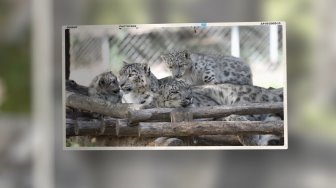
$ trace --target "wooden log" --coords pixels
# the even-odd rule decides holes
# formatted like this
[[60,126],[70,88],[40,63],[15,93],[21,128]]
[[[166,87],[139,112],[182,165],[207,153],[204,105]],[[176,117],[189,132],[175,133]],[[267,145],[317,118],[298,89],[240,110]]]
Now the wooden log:
[[80,117],[78,120],[68,119],[66,119],[66,135],[67,137],[72,136],[90,136],[107,135],[111,135],[116,136],[116,125],[117,119],[112,118],[108,118],[101,120],[97,119],[91,120],[80,120]]
[[279,113],[283,112],[283,102],[279,102],[277,103],[263,103],[243,104],[237,105],[215,106],[211,107],[193,108],[192,110],[194,117],[199,118],[218,118],[227,116],[232,114],[241,115],[263,114],[274,113]]
[[154,146],[154,142],[155,138],[147,137],[143,138],[133,137],[120,137],[114,136],[108,135],[110,136],[81,136],[71,137],[67,138],[68,141],[74,143],[78,144],[79,146],[90,147],[123,147],[142,146]]
[[105,119],[104,122],[103,126],[101,130],[101,134],[99,135],[101,135],[110,136],[108,135],[116,136],[116,126],[118,119],[112,118],[105,118],[107,119],[103,118]]
[[[116,135],[119,136],[138,136],[138,123],[134,124],[130,124],[126,119],[118,119],[116,122]],[[155,122],[161,123],[157,121],[150,122],[154,124],[157,123]],[[197,121],[199,120],[194,120]]]
[[[122,146],[128,146],[124,143],[126,139],[127,140],[126,136],[130,140],[134,140],[136,136],[138,139],[138,127],[128,127],[126,130],[122,128],[119,134],[116,130],[116,125],[119,120],[107,121],[105,124],[105,131],[101,133],[101,128],[98,126],[102,123],[95,121],[83,121],[79,120],[78,123],[79,124],[78,129],[79,129],[78,134],[75,134],[75,121],[71,119],[67,119],[66,128],[66,137],[79,136],[97,136],[97,140],[104,140],[103,138],[107,139],[109,142],[114,144],[105,144],[105,146],[118,146],[119,142],[125,144]],[[179,141],[172,138],[170,139],[167,137],[159,137],[153,142],[153,146],[176,146],[185,145],[185,143],[189,143],[189,145],[206,146],[214,146],[237,145],[241,145],[236,136],[230,135],[207,135],[203,136],[194,137],[191,143],[189,139],[182,141],[180,138]],[[144,139],[148,139],[152,137],[146,137]],[[83,131],[82,127],[86,127]],[[100,145],[104,146],[104,144],[96,144]],[[134,130],[128,130],[132,128]]]
[[192,112],[191,112],[184,108],[178,108],[174,109],[170,114],[171,120],[171,122],[180,122],[185,121],[183,122],[188,122],[193,120],[193,116]]
[[138,126],[131,126],[128,122],[127,120],[123,119],[119,119],[116,124],[116,135],[119,136],[138,136]]
[[139,123],[139,136],[143,137],[176,136],[189,136],[212,135],[234,135],[257,134],[283,134],[284,129],[283,125],[283,121],[268,121],[270,122],[262,121],[242,121],[238,122],[230,121],[210,121],[208,122],[188,122],[170,123],[166,122],[156,123]]
[[66,91],[71,92],[72,92],[83,95],[88,96],[88,87],[77,84],[74,80],[66,80]]
[[134,123],[144,121],[160,120],[161,121],[169,121],[170,119],[170,113],[175,109],[171,108],[155,108],[151,109],[144,109],[140,111],[137,110],[133,111],[129,111],[128,115],[128,119],[130,123]]
[[[256,114],[279,113],[283,113],[283,102],[276,103],[257,103],[241,105],[233,105],[215,106],[207,107],[189,108],[185,108],[192,113],[194,118],[218,118],[227,116],[232,114],[243,115]],[[133,110],[129,111],[128,115],[128,119],[130,123],[142,122],[147,121],[153,120],[170,121],[170,113],[175,109],[171,108],[152,108],[154,109]]]
[[[188,122],[193,120],[193,115],[191,112],[184,108],[176,108],[170,113],[171,121],[172,122]],[[189,143],[192,143],[192,138],[190,137],[186,137],[185,139],[185,143],[180,139],[178,138],[174,138],[160,137],[156,140],[156,144],[154,145],[159,146],[176,146],[189,145]],[[167,138],[163,140],[165,141],[164,142],[160,142],[160,140],[161,138]]]
[[64,44],[65,50],[65,79],[68,80],[69,80],[70,74],[70,29],[65,29],[64,39],[66,40],[64,40],[65,46]]
[[123,103],[125,104],[118,103],[114,104],[108,101],[99,98],[89,97],[71,92],[66,91],[66,106],[79,109],[106,115],[117,118],[125,118],[128,116],[128,112],[131,110],[138,110],[143,108],[144,106],[140,104],[129,104]]

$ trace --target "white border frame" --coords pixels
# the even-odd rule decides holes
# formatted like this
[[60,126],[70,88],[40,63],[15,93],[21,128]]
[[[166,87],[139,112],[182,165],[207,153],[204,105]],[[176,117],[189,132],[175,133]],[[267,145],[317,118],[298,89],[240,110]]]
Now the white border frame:
[[[131,24],[109,25],[94,25],[72,26],[62,26],[62,102],[63,134],[63,150],[130,150],[284,150],[288,149],[288,122],[287,99],[287,72],[286,41],[286,23],[283,21],[268,21],[264,22],[239,22],[217,23],[189,23],[167,24]],[[247,26],[268,25],[272,25],[274,24],[282,26],[282,60],[285,66],[284,77],[285,81],[284,88],[284,146],[140,146],[136,147],[132,146],[126,147],[111,146],[107,147],[66,147],[66,132],[65,91],[65,29],[84,28],[90,29],[101,28],[118,29],[119,27],[128,28],[136,27],[140,28],[151,28],[174,27],[198,27],[221,26]]]

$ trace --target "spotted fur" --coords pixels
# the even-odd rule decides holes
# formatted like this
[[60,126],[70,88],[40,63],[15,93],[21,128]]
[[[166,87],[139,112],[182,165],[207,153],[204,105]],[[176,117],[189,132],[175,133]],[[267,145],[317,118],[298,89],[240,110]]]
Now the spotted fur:
[[193,93],[190,85],[181,80],[177,80],[173,79],[166,83],[161,85],[158,94],[155,99],[155,104],[152,106],[161,107],[173,108],[180,107],[193,107],[198,105],[196,104],[201,104],[202,102],[202,106],[211,106],[218,105],[218,103],[210,98],[206,96],[198,94],[199,93]]
[[92,81],[89,87],[88,93],[90,97],[91,96],[96,97],[104,99],[113,103],[117,103],[121,102],[121,95],[118,81],[116,76],[110,71],[99,74]]
[[242,104],[251,103],[272,102],[282,102],[284,98],[277,93],[261,87],[255,86],[245,85],[223,84],[219,84],[217,85],[209,85],[197,86],[193,87],[193,91],[210,97],[220,104]]
[[[261,102],[279,102],[283,99],[278,95],[264,88],[255,86],[226,84],[197,86],[191,88],[190,85],[180,80],[173,80],[162,86],[161,85],[158,97],[155,101],[157,101],[156,106],[159,107],[192,107],[211,106],[220,105],[243,104]],[[281,142],[276,142],[282,139],[274,135],[252,135],[250,136],[239,136],[239,139],[243,145],[269,145],[266,138],[274,144],[277,143],[281,144]],[[222,118],[227,121],[259,121],[280,120],[281,118],[273,114],[267,114],[263,115],[248,115],[244,116],[234,115]]]
[[124,94],[123,97],[123,103],[151,104],[154,95],[157,91],[159,87],[159,80],[152,74],[148,65],[144,64],[136,63],[128,64],[125,62],[119,73],[120,86]]
[[[195,86],[194,91],[199,93],[210,97],[218,103],[227,105],[230,104],[245,104],[252,103],[275,102],[282,102],[283,100],[282,92],[278,89],[277,92],[260,87],[256,86],[243,85],[224,84],[212,85]],[[274,135],[248,135],[246,136],[238,136],[238,138],[243,145],[267,145],[268,143],[266,138],[268,138],[270,142],[275,143],[282,144],[283,146],[283,141],[281,137]],[[223,118],[223,119],[227,121],[260,121],[281,120],[280,116],[273,114],[265,114],[261,115],[241,116],[233,115]]]
[[161,56],[162,61],[168,66],[171,72],[173,77],[177,79],[181,79],[192,85],[215,84],[227,83],[245,85],[252,85],[252,73],[250,68],[248,64],[244,63],[241,59],[232,56],[214,55],[208,55],[197,53],[191,53],[186,50],[181,51],[173,51],[168,53]]

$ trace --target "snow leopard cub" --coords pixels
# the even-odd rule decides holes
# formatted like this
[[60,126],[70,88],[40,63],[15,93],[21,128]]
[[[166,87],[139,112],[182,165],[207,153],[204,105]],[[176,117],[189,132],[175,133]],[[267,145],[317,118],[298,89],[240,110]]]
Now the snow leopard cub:
[[91,96],[101,98],[105,100],[109,101],[113,103],[120,103],[121,101],[121,97],[119,85],[117,78],[111,71],[107,71],[109,72],[104,72],[96,76],[92,81],[89,87],[88,93],[90,97]]
[[215,84],[227,83],[243,85],[252,85],[252,75],[251,68],[239,58],[231,56],[215,55],[209,55],[198,53],[191,53],[185,49],[181,51],[173,51],[166,54],[161,55],[162,60],[169,68],[171,72],[173,77],[177,79],[181,79],[192,85]]
[[156,96],[154,102],[156,103],[152,106],[159,107],[173,108],[182,107],[188,107],[207,106],[211,106],[220,105],[216,101],[211,98],[196,92],[192,92],[192,89],[190,85],[185,82],[181,80],[180,80],[173,79],[168,82],[160,86],[159,92]]
[[148,64],[132,63],[129,64],[125,62],[119,73],[120,86],[123,92],[123,97],[122,102],[125,103],[147,104],[151,103],[155,92],[157,92],[159,85],[159,80],[151,73],[150,68]]
[[[271,92],[266,89],[255,86],[243,85],[222,84],[218,85],[198,86],[191,88],[190,85],[180,80],[173,80],[166,84],[162,85],[155,101],[156,102],[155,106],[160,107],[192,107],[211,106],[220,105],[243,104],[259,102],[278,102],[283,101],[281,97]],[[279,145],[283,144],[280,137],[275,135],[253,135],[249,136],[237,136],[243,145]],[[272,114],[267,114],[263,115],[253,115],[245,116],[233,115],[223,118],[227,121],[258,121],[281,120],[281,118]]]

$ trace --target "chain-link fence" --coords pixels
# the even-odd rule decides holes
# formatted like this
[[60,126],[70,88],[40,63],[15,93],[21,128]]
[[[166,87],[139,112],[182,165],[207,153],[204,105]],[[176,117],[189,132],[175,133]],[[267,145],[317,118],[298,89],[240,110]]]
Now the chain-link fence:
[[[142,63],[146,62],[152,64],[160,62],[159,56],[164,53],[170,50],[187,49],[193,52],[198,52],[214,54],[220,54],[231,55],[231,43],[232,27],[226,26],[212,26],[210,27],[181,27],[155,28],[151,30],[131,29],[133,30],[121,29],[115,29],[116,31],[102,33],[99,27],[96,34],[94,31],[78,30],[71,35],[72,40],[71,51],[72,62],[75,64],[87,64],[95,62],[99,62],[103,60],[103,52],[102,48],[104,40],[109,39],[110,60],[115,56],[119,56],[128,61]],[[239,37],[240,57],[249,63],[268,63],[270,60],[270,26],[259,25],[257,26],[239,26]],[[281,25],[278,29],[278,50],[281,51],[282,30]],[[279,58],[276,63],[281,63]]]

